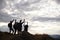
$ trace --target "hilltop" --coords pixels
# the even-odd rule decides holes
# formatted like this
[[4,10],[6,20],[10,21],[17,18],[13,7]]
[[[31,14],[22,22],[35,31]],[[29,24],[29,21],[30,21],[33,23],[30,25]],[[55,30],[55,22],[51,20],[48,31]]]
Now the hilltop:
[[33,35],[28,32],[21,32],[22,34],[17,35],[19,34],[14,35],[6,32],[0,32],[0,40],[55,40],[47,34],[39,34]]

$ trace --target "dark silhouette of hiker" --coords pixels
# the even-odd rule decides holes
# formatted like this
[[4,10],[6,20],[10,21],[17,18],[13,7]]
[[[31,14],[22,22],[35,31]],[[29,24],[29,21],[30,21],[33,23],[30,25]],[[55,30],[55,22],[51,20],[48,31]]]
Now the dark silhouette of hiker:
[[10,20],[10,23],[8,23],[9,30],[10,34],[12,30],[14,33],[14,31],[12,27],[12,24],[14,20],[12,20],[11,22]]
[[28,21],[26,25],[24,25],[24,31],[28,32]]
[[18,29],[18,21],[17,23],[15,19],[15,22],[13,26],[14,30],[14,34],[16,34],[16,32]]
[[24,19],[23,23],[21,19],[20,22],[18,24],[18,33],[22,31],[22,25],[25,21],[25,19]]

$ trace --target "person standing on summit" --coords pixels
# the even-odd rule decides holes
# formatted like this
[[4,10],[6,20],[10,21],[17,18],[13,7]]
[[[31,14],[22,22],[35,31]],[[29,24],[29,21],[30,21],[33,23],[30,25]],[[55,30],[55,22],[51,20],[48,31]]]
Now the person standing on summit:
[[18,24],[18,32],[21,32],[22,30],[22,25],[25,21],[25,19],[24,19],[23,23],[21,19],[20,22]]
[[15,22],[13,26],[14,30],[14,34],[16,34],[16,32],[18,29],[18,22],[15,20],[17,19],[14,20]]
[[12,24],[14,20],[14,19],[8,23],[9,32],[11,33],[11,31],[15,32],[14,31],[12,27]]
[[28,32],[28,26],[29,28],[28,23],[28,21],[26,25],[24,25],[24,31]]

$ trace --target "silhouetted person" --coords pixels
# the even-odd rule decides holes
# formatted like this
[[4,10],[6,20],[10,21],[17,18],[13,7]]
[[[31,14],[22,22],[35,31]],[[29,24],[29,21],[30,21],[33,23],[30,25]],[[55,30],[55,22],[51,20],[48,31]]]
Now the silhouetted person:
[[13,26],[15,32],[13,33],[16,34],[16,32],[18,29],[18,21],[17,23],[15,19],[15,22]]
[[12,30],[14,33],[14,31],[12,27],[12,24],[14,20],[12,20],[11,22],[10,20],[10,23],[8,23],[9,30],[10,34]]
[[28,32],[28,21],[26,25],[24,25],[24,31]]
[[18,24],[18,32],[21,32],[22,30],[22,25],[25,21],[25,19],[24,19],[23,23],[21,19],[20,22]]

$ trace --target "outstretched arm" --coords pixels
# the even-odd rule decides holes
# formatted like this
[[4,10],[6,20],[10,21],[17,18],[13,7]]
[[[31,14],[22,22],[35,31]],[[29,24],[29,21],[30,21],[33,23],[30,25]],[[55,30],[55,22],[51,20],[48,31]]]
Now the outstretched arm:
[[13,19],[11,22],[13,22],[15,20]]
[[25,21],[25,18],[24,21],[23,20],[22,25]]

